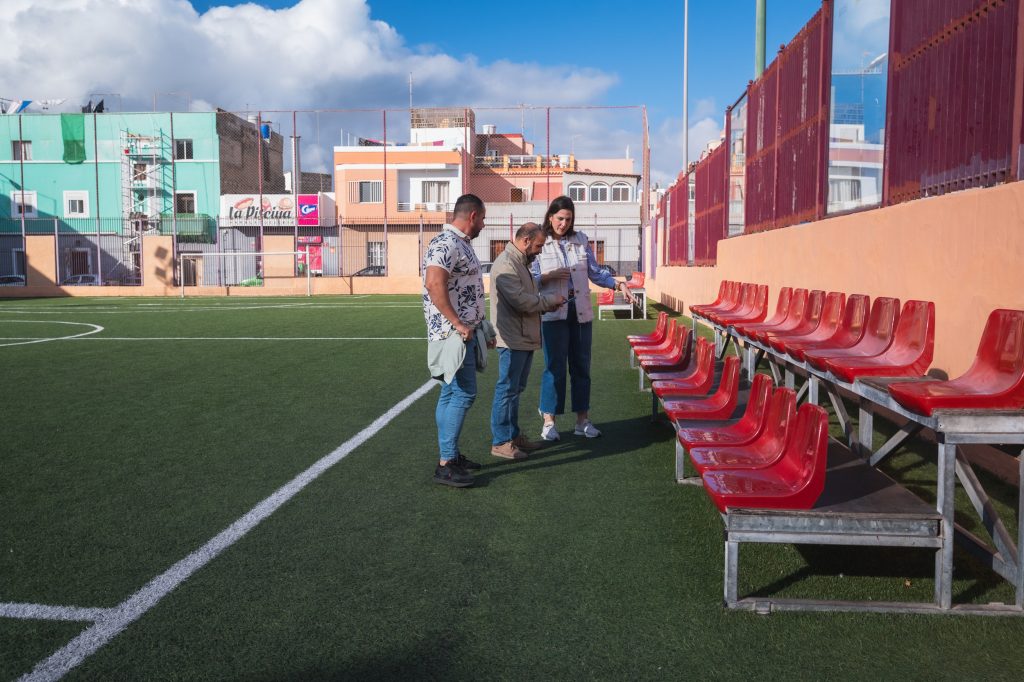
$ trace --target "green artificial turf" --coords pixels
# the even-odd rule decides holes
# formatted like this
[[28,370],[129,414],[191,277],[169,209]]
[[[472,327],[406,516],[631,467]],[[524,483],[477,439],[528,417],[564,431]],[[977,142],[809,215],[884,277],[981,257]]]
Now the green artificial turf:
[[[1018,679],[1024,671],[1018,652],[1024,620],[1013,618],[778,613],[768,617],[722,609],[722,520],[700,488],[675,484],[673,434],[667,423],[650,421],[650,397],[636,391],[637,372],[628,368],[624,334],[649,331],[654,321],[595,321],[592,416],[604,436],[593,441],[571,436],[571,418],[560,419],[563,440],[518,463],[489,457],[489,411],[496,369],[479,374],[479,395],[462,433],[462,451],[485,465],[471,490],[448,489],[430,482],[436,451],[435,388],[75,669],[67,679],[532,679],[969,678]],[[95,607],[114,606],[220,531],[315,461],[339,446],[427,381],[424,339],[393,341],[62,341],[0,348],[4,414],[0,486],[0,601]],[[0,340],[27,334],[6,319],[51,320],[32,333],[59,335],[54,319],[104,325],[101,337],[424,337],[423,321],[417,297],[319,298],[310,299],[98,300],[0,301]],[[933,553],[927,551],[743,545],[740,594],[931,601]],[[83,624],[0,620],[0,679],[15,678],[71,639]],[[1013,599],[1005,584],[957,551],[955,600]],[[933,447],[921,446],[900,452],[885,467],[926,497],[934,494]],[[520,415],[527,436],[538,438],[540,423],[535,411],[542,360],[538,354]],[[1015,491],[1001,490],[999,504],[1012,505]]]

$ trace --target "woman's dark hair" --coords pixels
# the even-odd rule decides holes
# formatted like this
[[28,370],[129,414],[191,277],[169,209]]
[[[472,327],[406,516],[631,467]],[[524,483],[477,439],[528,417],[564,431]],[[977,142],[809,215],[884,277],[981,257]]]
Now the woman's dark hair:
[[550,237],[554,234],[550,218],[555,214],[562,210],[569,210],[572,214],[569,229],[566,233],[566,236],[571,236],[575,234],[574,226],[575,210],[573,201],[567,196],[562,195],[556,198],[552,201],[547,210],[542,225],[543,229],[546,236]]

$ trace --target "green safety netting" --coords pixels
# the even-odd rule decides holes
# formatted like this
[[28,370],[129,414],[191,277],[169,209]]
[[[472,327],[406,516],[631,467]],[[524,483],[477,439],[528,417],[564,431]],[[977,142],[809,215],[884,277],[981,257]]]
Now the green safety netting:
[[67,163],[76,164],[84,162],[86,158],[85,135],[85,122],[83,114],[61,114],[61,125],[64,151],[63,160]]

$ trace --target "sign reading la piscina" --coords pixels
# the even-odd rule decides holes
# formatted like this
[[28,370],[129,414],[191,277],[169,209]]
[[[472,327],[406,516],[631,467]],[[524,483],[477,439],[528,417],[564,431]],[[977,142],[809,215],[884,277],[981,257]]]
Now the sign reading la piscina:
[[[227,194],[221,196],[220,222],[222,226],[258,225],[261,221],[266,226],[319,225],[319,203],[317,194],[301,194],[296,196],[289,194],[248,194]],[[296,224],[296,202],[298,206],[298,221]]]

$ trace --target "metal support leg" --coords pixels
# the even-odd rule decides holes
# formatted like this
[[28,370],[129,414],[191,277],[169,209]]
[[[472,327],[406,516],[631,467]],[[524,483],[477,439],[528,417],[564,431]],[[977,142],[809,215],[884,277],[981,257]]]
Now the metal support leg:
[[856,440],[853,431],[850,417],[841,398],[830,386],[826,386],[826,391],[835,412],[846,437],[849,448],[852,452],[856,452],[855,448]]
[[941,527],[942,545],[936,555],[935,578],[935,602],[942,610],[951,608],[954,532],[954,499],[956,446],[949,444],[938,444],[938,477],[936,510],[942,515]]
[[793,389],[795,388],[795,375],[788,367],[783,370],[784,384],[786,388]]
[[[1024,607],[1024,496],[1018,488],[1018,515],[1017,519],[1018,529],[1017,554],[1017,564],[1018,568],[1017,579],[1015,584],[1016,598],[1015,603],[1018,608]],[[1024,453],[1018,456],[1019,482],[1024,482]]]
[[808,396],[807,400],[810,404],[817,405],[819,401],[819,381],[816,375],[813,374],[809,374],[807,382],[808,392]]
[[885,458],[897,450],[906,440],[915,435],[922,430],[923,426],[916,422],[908,422],[895,434],[877,451],[870,456],[869,463],[871,466],[875,466]]
[[651,394],[651,421],[653,422],[657,419],[659,404],[658,397],[652,388],[650,392]]
[[738,601],[738,557],[739,543],[726,540],[725,545],[724,595],[725,602],[727,606],[734,606]]
[[856,443],[851,445],[851,449],[862,458],[869,459],[873,451],[873,437],[874,433],[873,424],[873,419],[874,415],[872,403],[866,399],[860,397],[859,402],[858,431],[858,439]]

